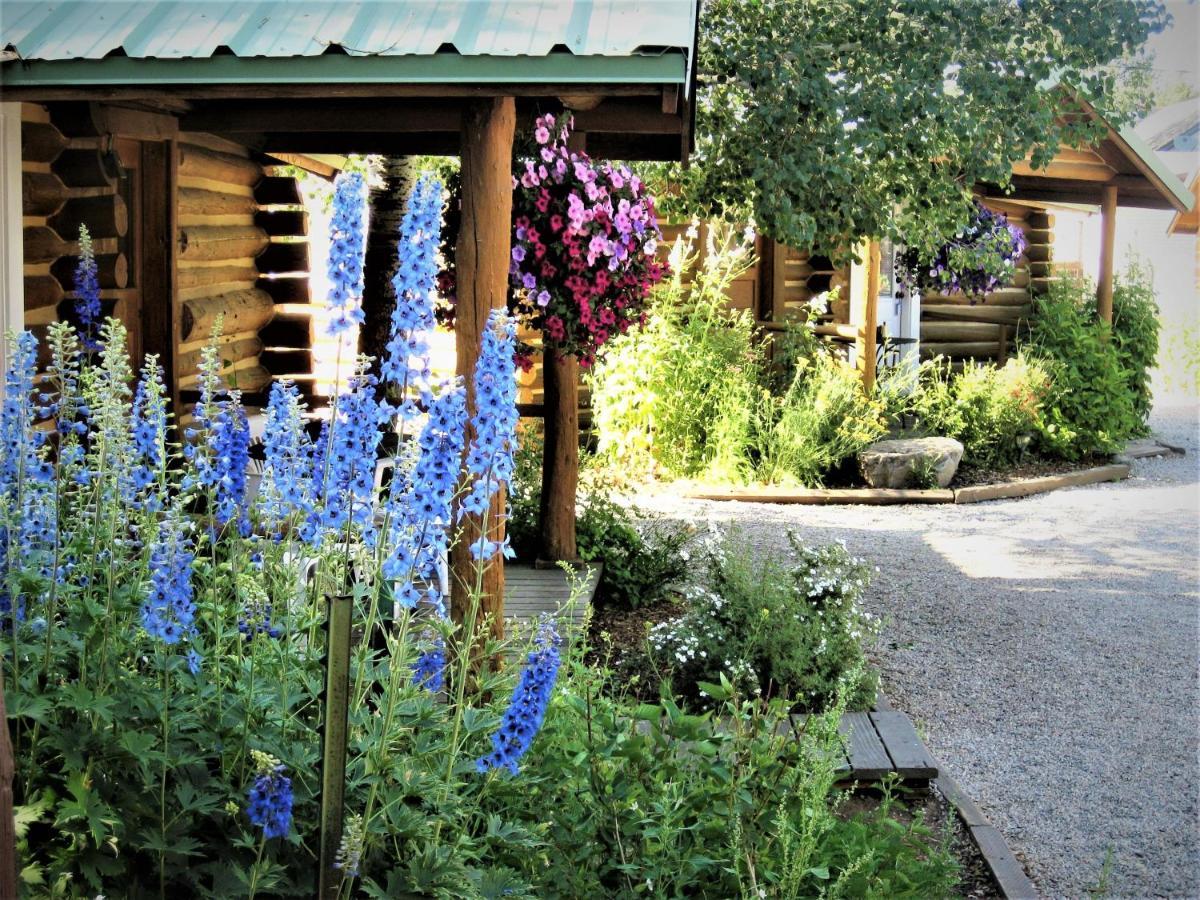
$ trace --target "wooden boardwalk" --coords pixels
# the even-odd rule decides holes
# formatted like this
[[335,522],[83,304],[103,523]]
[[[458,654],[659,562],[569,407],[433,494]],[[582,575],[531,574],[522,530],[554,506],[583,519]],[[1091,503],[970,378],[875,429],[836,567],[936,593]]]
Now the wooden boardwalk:
[[601,567],[597,564],[589,564],[580,569],[574,577],[579,583],[579,591],[572,603],[572,584],[566,573],[561,568],[539,569],[527,564],[509,564],[505,565],[505,618],[515,620],[518,632],[528,628],[543,615],[548,615],[568,630],[580,629],[599,584]]
[[838,727],[843,739],[845,757],[843,780],[862,783],[879,782],[894,772],[902,781],[912,783],[928,783],[938,777],[937,764],[917,733],[911,721],[905,713],[893,710],[877,709],[869,712],[851,712],[845,713]]

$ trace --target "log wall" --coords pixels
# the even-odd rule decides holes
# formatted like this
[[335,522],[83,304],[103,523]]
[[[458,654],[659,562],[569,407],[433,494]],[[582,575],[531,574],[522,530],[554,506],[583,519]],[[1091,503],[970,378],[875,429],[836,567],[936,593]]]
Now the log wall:
[[104,314],[122,316],[128,299],[130,238],[128,209],[112,158],[98,147],[94,138],[71,138],[52,123],[49,111],[43,106],[27,103],[22,104],[22,199],[24,267],[24,317],[26,327],[39,338],[46,361],[45,338],[49,324],[69,316],[74,299],[74,274],[79,250],[78,239],[80,223],[89,226],[97,257]]
[[262,359],[264,344],[258,333],[272,320],[275,306],[270,296],[257,288],[258,271],[256,260],[270,245],[270,235],[254,221],[258,211],[253,186],[263,178],[262,166],[238,145],[207,135],[181,132],[179,150],[176,298],[174,312],[178,339],[175,368],[176,382],[185,396],[197,386],[199,356],[220,319],[219,345],[225,383],[252,395],[267,389],[272,378]]

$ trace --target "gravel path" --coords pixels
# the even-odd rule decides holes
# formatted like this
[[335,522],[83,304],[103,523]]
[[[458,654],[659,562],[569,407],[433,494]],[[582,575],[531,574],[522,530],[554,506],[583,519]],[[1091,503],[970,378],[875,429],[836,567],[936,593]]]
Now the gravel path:
[[692,501],[663,496],[638,499],[639,505],[675,516],[733,522],[765,551],[785,545],[787,527],[813,542],[839,540],[881,568],[867,602],[888,621],[875,654],[890,698],[916,720],[937,756],[1001,830],[1047,897],[1082,897],[1099,884],[1108,857],[1108,897],[1200,897],[1200,774],[1198,601],[1200,597],[1200,452],[1196,408],[1158,412],[1152,424],[1164,440],[1187,449],[1187,456],[1134,462],[1134,477],[1123,483],[1076,488],[1025,499],[962,506],[856,507],[779,506]]

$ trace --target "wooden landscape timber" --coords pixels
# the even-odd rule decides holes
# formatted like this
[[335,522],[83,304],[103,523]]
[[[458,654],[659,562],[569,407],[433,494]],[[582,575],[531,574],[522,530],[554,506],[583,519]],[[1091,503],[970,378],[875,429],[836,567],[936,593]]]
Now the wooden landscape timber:
[[971,503],[989,500],[1020,498],[1063,488],[1123,480],[1130,475],[1128,464],[1114,463],[1101,466],[1053,475],[1009,480],[986,485],[976,485],[952,489],[804,488],[761,486],[723,489],[700,487],[682,489],[681,495],[693,499],[803,505],[893,505],[913,504]]

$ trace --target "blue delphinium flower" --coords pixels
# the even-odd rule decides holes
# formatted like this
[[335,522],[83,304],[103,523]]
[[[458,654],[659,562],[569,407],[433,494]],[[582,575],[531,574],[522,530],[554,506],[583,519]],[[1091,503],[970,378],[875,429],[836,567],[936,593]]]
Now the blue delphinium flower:
[[371,544],[374,521],[375,480],[378,448],[381,437],[380,425],[387,420],[389,408],[376,398],[377,379],[360,366],[359,371],[351,378],[345,391],[337,398],[335,419],[332,425],[322,430],[313,468],[315,503],[300,533],[304,540],[318,546],[328,534],[340,535],[348,522],[359,526],[367,542]]
[[135,463],[130,473],[129,486],[133,493],[137,494],[158,483],[164,471],[167,418],[166,411],[166,391],[163,381],[162,369],[155,356],[147,356],[134,396],[131,418],[132,436],[135,454]]
[[276,534],[285,522],[312,507],[313,449],[312,442],[304,426],[304,404],[295,385],[288,381],[276,381],[271,388],[266,412],[265,433],[269,438],[264,442],[265,459],[258,499],[262,518]]
[[389,550],[382,567],[384,577],[396,583],[396,596],[400,604],[410,609],[423,599],[440,610],[443,605],[437,578],[440,564],[448,548],[448,536],[463,444],[466,418],[465,390],[460,382],[444,386],[432,402],[427,419],[417,439],[417,456],[411,471],[397,470],[386,501],[389,512]]
[[185,657],[187,666],[189,671],[192,675],[198,675],[202,669],[203,657],[195,648],[190,648],[187,652]]
[[440,636],[435,637],[431,634],[426,634],[426,640],[431,642],[429,648],[421,652],[416,661],[411,664],[413,675],[412,681],[414,685],[425,688],[432,693],[438,693],[444,685],[444,674],[446,663],[445,643]]
[[502,718],[501,725],[492,737],[493,751],[477,761],[477,770],[484,772],[490,769],[506,768],[513,774],[517,773],[519,760],[528,751],[542,724],[553,690],[561,660],[559,651],[560,639],[549,621],[544,621],[540,627],[534,648],[529,654],[510,703]]
[[86,225],[80,225],[79,232],[80,256],[74,275],[74,287],[76,295],[74,309],[78,321],[81,338],[84,348],[90,351],[99,349],[100,344],[97,339],[98,324],[102,313],[98,275],[98,269],[94,254],[92,240]]
[[261,828],[264,839],[287,837],[292,819],[293,795],[291,781],[284,773],[286,768],[273,758],[257,751],[251,751],[256,763],[257,774],[248,791],[247,814],[252,824]]
[[246,486],[246,472],[249,462],[249,424],[245,410],[240,401],[240,392],[232,390],[228,399],[221,404],[220,410],[208,434],[212,466],[208,471],[210,481],[205,485],[213,489],[215,521],[219,527],[236,521],[239,531],[245,536],[249,531],[245,502]]
[[335,336],[343,334],[365,321],[361,305],[365,248],[366,182],[361,172],[340,173],[335,180],[332,215],[330,223],[330,243],[328,263],[330,290],[328,304],[332,316],[328,328],[328,334]]
[[392,282],[396,302],[392,313],[390,338],[381,365],[381,376],[396,387],[402,399],[401,418],[406,422],[418,416],[416,399],[428,400],[430,376],[430,350],[429,337],[435,326],[434,306],[441,226],[442,184],[433,176],[425,174],[418,179],[410,195],[400,227],[397,251],[397,270]]
[[256,583],[251,583],[247,589],[249,597],[245,604],[238,623],[238,629],[246,641],[252,640],[257,634],[265,634],[272,638],[279,638],[282,631],[272,623],[272,605],[268,596]]
[[[517,447],[516,430],[518,422],[513,351],[515,339],[515,325],[504,309],[492,309],[484,333],[474,376],[475,410],[472,419],[473,437],[465,460],[471,487],[459,506],[462,514],[483,515],[497,492],[509,483],[513,472],[513,457]],[[471,545],[471,554],[476,560],[487,561],[500,552],[510,555],[507,544],[489,540],[485,533]],[[493,523],[488,523],[489,532]]]
[[194,557],[190,540],[185,533],[180,516],[172,513],[163,521],[151,550],[149,569],[151,573],[150,587],[142,610],[142,624],[148,634],[168,645],[173,645],[194,632],[195,608],[191,578],[191,570]]
[[34,402],[34,384],[37,368],[37,341],[29,332],[23,332],[10,338],[8,366],[5,373],[3,401],[0,405],[0,508],[7,509],[12,518],[6,523],[0,521],[0,543],[4,551],[0,556],[0,612],[8,625],[14,616],[21,621],[25,613],[24,595],[9,596],[12,567],[25,571],[35,570],[47,577],[53,574],[53,548],[57,539],[56,483],[53,470],[48,461],[45,434],[36,428],[38,415],[55,414],[54,406]]

